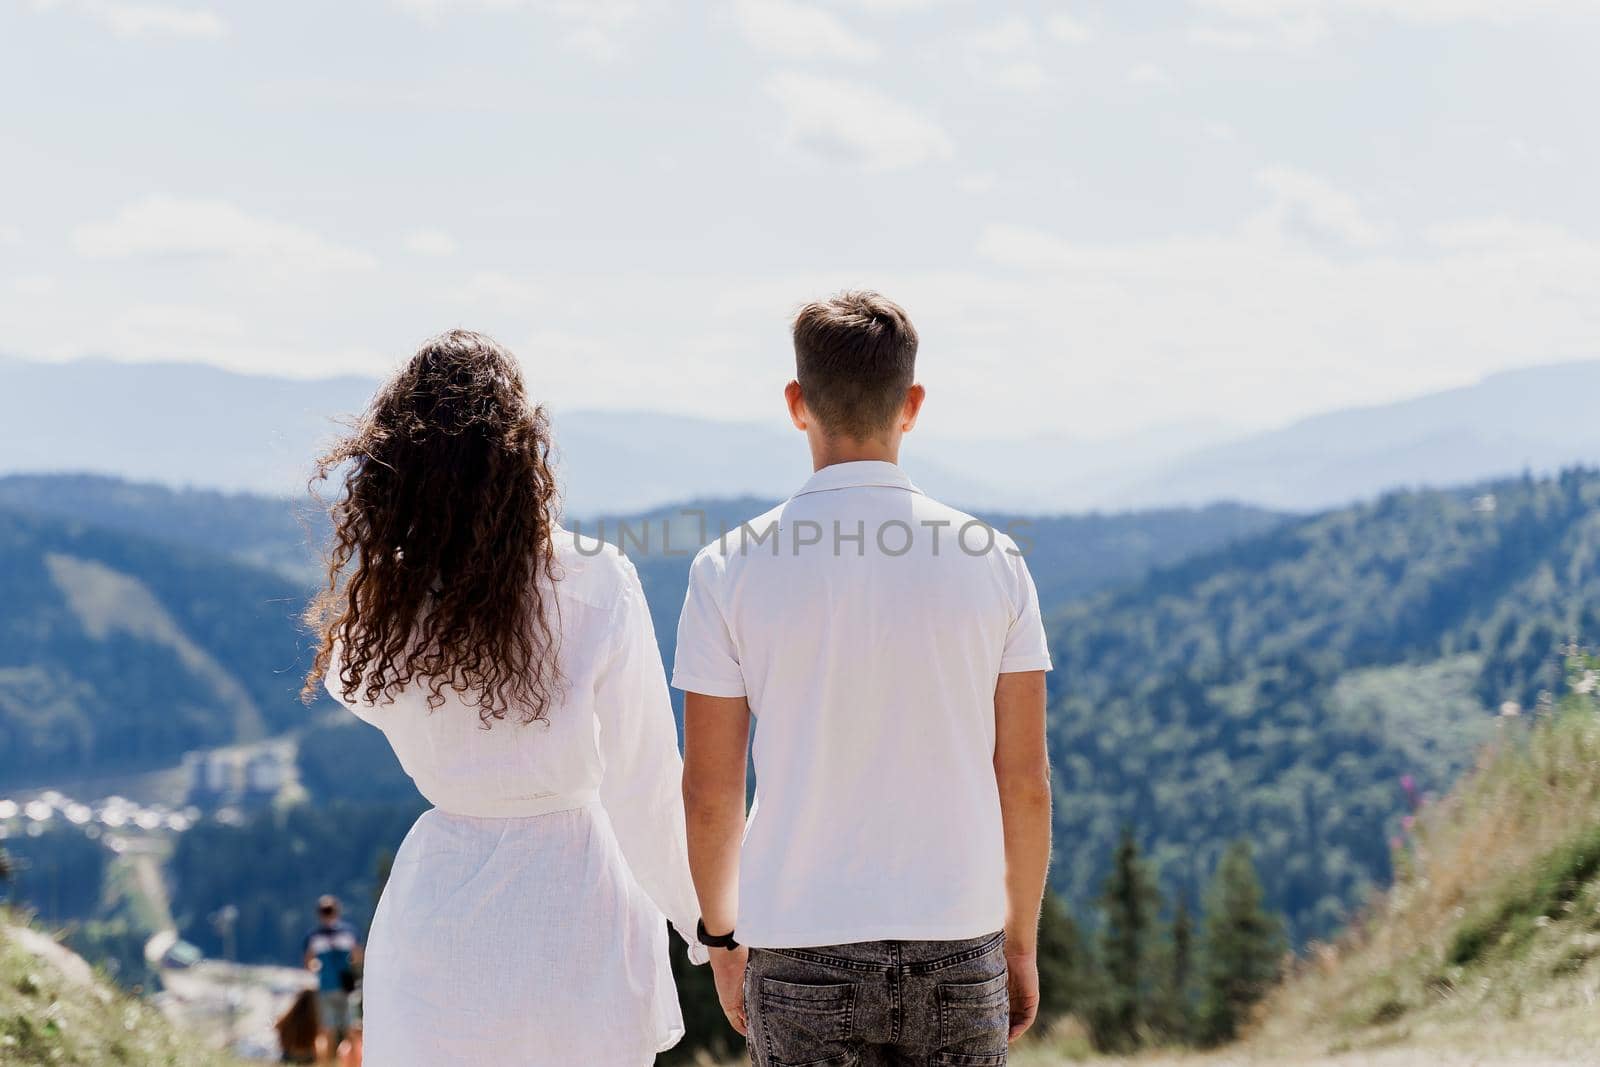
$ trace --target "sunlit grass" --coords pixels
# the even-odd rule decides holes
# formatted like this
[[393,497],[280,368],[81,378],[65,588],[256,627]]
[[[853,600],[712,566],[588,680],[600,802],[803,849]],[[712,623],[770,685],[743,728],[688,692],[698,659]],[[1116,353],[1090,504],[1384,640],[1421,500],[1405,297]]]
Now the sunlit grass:
[[237,1062],[222,1053],[208,1050],[177,1032],[151,1004],[117,992],[98,975],[86,981],[62,972],[50,962],[20,948],[8,932],[20,918],[0,908],[0,1064],[18,1067],[69,1064],[78,1067],[220,1067]]
[[1286,1047],[1315,1042],[1332,1051],[1380,1047],[1463,1024],[1510,1019],[1592,1003],[1600,992],[1600,969],[1589,965],[1600,953],[1600,717],[1588,697],[1575,697],[1530,725],[1521,718],[1501,719],[1500,732],[1472,771],[1445,800],[1423,811],[1400,860],[1402,875],[1393,889],[1375,901],[1364,920],[1334,946],[1314,946],[1289,982],[1267,1003],[1254,1043]]

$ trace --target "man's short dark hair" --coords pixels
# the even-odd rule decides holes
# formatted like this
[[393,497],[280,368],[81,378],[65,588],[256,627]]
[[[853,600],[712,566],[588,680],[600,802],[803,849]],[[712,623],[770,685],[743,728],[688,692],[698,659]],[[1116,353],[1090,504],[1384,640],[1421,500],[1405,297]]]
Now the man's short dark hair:
[[337,897],[330,895],[324,895],[317,901],[317,911],[320,916],[331,917],[338,914],[340,910],[340,902]]
[[806,406],[825,431],[863,441],[878,436],[893,423],[913,382],[918,335],[905,311],[894,302],[872,291],[850,291],[806,305],[794,320],[793,335],[798,380]]

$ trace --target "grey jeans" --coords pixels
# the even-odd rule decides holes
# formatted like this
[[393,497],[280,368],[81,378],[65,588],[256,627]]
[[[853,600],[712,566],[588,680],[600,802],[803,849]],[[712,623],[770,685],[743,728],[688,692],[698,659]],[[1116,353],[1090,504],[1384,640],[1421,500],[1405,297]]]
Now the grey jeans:
[[1006,1064],[1009,1009],[1003,936],[998,933],[965,941],[882,941],[803,949],[754,949],[750,952],[745,989],[751,1056],[757,1067],[995,1067]]

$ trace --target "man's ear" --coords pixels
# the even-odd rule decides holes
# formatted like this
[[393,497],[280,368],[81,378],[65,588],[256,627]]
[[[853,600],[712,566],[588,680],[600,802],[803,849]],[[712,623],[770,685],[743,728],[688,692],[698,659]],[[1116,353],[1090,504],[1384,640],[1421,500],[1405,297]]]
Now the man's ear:
[[811,417],[806,407],[800,385],[797,380],[792,380],[785,386],[784,395],[789,413],[794,426],[801,431],[807,431]]
[[902,433],[911,431],[915,425],[926,397],[926,392],[923,386],[919,384],[914,384],[909,387],[900,417],[899,428]]

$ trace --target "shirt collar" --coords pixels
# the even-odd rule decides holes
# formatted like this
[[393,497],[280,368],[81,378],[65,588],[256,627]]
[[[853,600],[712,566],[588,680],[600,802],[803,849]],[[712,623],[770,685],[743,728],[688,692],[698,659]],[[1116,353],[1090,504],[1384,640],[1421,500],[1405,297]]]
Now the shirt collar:
[[896,488],[915,493],[922,493],[898,465],[884,461],[853,461],[826,466],[819,470],[793,495],[798,496],[847,488],[866,487]]

